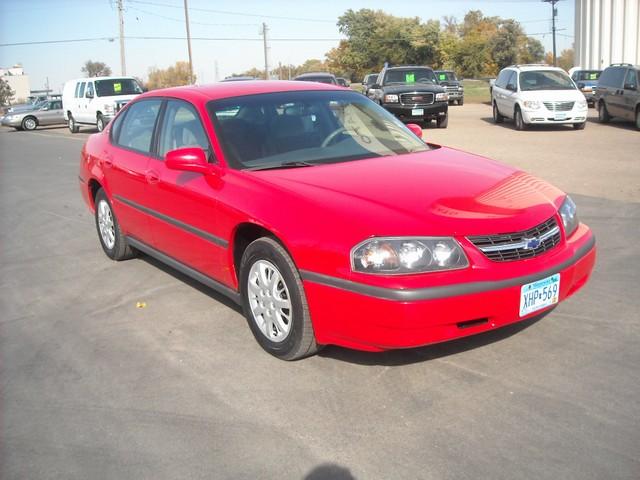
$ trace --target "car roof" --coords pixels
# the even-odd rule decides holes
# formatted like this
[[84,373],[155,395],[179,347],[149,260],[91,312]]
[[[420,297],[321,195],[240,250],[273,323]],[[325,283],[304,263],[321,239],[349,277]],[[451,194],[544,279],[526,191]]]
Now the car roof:
[[317,77],[334,77],[336,76],[328,72],[308,72],[299,75],[294,78],[298,78]]
[[544,64],[529,64],[525,65],[512,65],[504,69],[509,69],[523,72],[530,71],[559,71],[566,74],[567,72],[561,68],[548,65]]
[[139,96],[138,98],[163,97],[173,97],[193,101],[206,102],[213,100],[249,95],[295,91],[310,91],[333,90],[344,92],[344,88],[335,85],[318,83],[293,81],[275,80],[266,81],[262,80],[256,80],[254,81],[230,82],[218,82],[213,84],[201,85],[194,85],[161,89],[150,91]]
[[88,81],[105,80],[126,79],[130,79],[135,80],[135,78],[130,76],[103,76],[91,77],[79,78],[71,81],[77,81],[75,82],[84,81]]
[[398,65],[396,66],[391,66],[387,67],[388,70],[397,69],[420,68],[421,68],[433,70],[432,68],[428,66],[418,65]]

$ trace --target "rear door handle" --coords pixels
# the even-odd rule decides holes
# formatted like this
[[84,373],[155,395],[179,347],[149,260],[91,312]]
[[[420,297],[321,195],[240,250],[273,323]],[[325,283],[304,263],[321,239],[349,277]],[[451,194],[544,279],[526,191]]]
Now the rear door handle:
[[159,181],[159,173],[153,170],[148,170],[145,174],[146,181],[150,184],[157,184]]

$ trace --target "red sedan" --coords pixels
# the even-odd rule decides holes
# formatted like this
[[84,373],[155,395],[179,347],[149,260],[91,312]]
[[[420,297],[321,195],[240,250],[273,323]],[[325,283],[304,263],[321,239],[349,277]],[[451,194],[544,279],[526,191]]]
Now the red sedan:
[[337,87],[303,82],[240,82],[160,90],[143,94],[127,105],[102,133],[91,136],[82,151],[79,179],[82,195],[95,216],[99,239],[107,256],[120,261],[142,251],[241,303],[253,334],[265,351],[286,360],[305,357],[327,343],[373,351],[421,346],[491,330],[545,312],[577,291],[589,278],[595,262],[595,240],[590,228],[579,222],[572,198],[540,179],[491,160],[422,141],[420,128],[404,125],[365,96]]

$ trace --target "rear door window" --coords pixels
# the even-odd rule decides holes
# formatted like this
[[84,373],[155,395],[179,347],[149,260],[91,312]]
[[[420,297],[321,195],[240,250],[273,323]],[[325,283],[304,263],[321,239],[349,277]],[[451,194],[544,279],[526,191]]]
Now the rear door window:
[[94,89],[93,82],[87,82],[86,91],[85,95],[86,95],[87,98],[93,98],[94,96]]
[[76,85],[75,90],[74,97],[77,98],[79,97],[79,92],[81,83],[79,81]]
[[638,83],[636,70],[632,69],[629,69],[627,73],[625,81],[625,85],[634,85],[637,90]]
[[85,87],[85,82],[81,82],[80,87],[78,94],[79,99],[80,98],[84,97]]

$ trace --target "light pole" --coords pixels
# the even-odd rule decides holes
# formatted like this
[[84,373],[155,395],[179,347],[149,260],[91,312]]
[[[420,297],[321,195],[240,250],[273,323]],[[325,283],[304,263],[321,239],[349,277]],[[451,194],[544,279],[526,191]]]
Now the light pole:
[[555,21],[557,14],[557,10],[555,4],[561,0],[541,0],[546,3],[550,3],[552,7],[552,31],[553,53],[553,64],[555,67],[557,63],[556,46],[556,25]]
[[184,0],[185,20],[186,25],[187,41],[188,45],[189,67],[189,83],[192,84],[194,83],[193,72],[192,54],[189,20],[187,0]]

